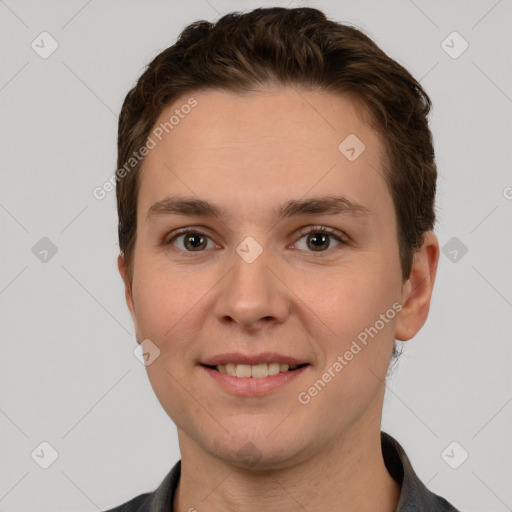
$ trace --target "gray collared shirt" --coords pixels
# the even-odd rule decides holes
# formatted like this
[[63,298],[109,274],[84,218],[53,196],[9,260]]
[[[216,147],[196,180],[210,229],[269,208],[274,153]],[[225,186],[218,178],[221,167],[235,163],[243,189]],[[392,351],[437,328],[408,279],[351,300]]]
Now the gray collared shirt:
[[[384,461],[389,473],[401,487],[401,492],[396,512],[460,512],[444,499],[429,491],[417,476],[404,450],[398,442],[388,434],[381,432],[381,442]],[[142,494],[121,505],[105,512],[172,512],[175,493],[179,482],[181,466],[181,461],[178,461],[170,471],[155,491]]]

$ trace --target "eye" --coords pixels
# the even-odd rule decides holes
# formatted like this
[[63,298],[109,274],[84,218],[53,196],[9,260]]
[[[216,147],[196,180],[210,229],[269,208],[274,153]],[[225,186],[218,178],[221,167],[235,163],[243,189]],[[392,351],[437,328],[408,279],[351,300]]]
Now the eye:
[[[346,245],[347,241],[344,238],[342,234],[323,226],[315,226],[304,229],[300,234],[300,239],[294,244],[294,248],[311,252],[324,252],[339,245]],[[162,242],[163,246],[172,245],[182,251],[190,253],[195,252],[201,252],[207,249],[220,248],[210,237],[194,228],[184,228]],[[302,241],[305,238],[305,247],[299,245]],[[337,242],[333,247],[332,239]]]
[[[301,237],[294,247],[304,250],[309,250],[312,252],[325,252],[329,249],[341,244],[345,245],[346,243],[341,234],[339,235],[335,234],[334,230],[321,226],[316,226],[311,228],[307,228],[307,230],[300,233]],[[299,247],[298,244],[305,237],[305,247]],[[338,243],[333,247],[331,242],[333,237]]]
[[206,249],[211,249],[218,246],[205,234],[192,228],[186,228],[175,234],[170,238],[164,240],[163,245],[173,245],[179,249],[189,252],[200,252]]

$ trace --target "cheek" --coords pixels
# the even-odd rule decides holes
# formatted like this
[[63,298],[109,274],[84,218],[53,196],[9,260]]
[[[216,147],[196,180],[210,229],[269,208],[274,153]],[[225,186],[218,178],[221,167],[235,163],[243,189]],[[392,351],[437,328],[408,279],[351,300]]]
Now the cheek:
[[165,348],[169,340],[179,341],[188,337],[180,335],[187,324],[195,305],[199,302],[206,288],[199,278],[193,276],[189,276],[163,269],[153,267],[148,269],[140,268],[135,273],[133,295],[137,328],[141,335],[154,341],[161,349]]
[[[155,267],[145,269],[141,266],[136,270],[133,288],[138,340],[149,339],[160,349],[159,355],[146,369],[150,383],[161,405],[173,419],[188,418],[192,410],[200,416],[200,410],[195,411],[197,404],[188,398],[188,393],[184,394],[181,383],[187,382],[187,391],[195,396],[200,394],[200,390],[196,389],[194,383],[187,380],[190,367],[183,362],[192,360],[195,347],[194,342],[201,335],[197,330],[204,323],[196,320],[201,308],[200,299],[208,288],[192,276],[188,276]],[[186,426],[178,423],[180,429]]]
[[[386,313],[396,301],[398,296],[399,274],[394,270],[390,270],[380,259],[377,255],[368,255],[367,261],[358,268],[351,267],[349,272],[339,272],[331,274],[324,279],[303,283],[301,296],[310,308],[329,329],[336,345],[348,343],[367,328],[374,325],[381,315]],[[385,336],[392,336],[393,322],[389,317],[394,316],[394,310],[392,310],[384,327],[380,329]],[[375,260],[370,264],[369,259]]]
[[[318,297],[310,296],[309,300],[320,308],[315,311],[332,332],[320,341],[325,352],[325,358],[314,380],[319,379],[326,372],[332,376],[332,384],[328,384],[312,402],[311,417],[324,418],[326,404],[338,404],[329,410],[330,420],[337,424],[348,423],[362,414],[369,404],[377,403],[383,390],[382,384],[389,366],[394,340],[394,328],[397,312],[392,305],[396,303],[397,275],[395,271],[383,273],[385,266],[379,264],[362,266],[359,270],[329,280],[329,288],[317,286],[314,290]],[[313,407],[317,412],[313,414]]]

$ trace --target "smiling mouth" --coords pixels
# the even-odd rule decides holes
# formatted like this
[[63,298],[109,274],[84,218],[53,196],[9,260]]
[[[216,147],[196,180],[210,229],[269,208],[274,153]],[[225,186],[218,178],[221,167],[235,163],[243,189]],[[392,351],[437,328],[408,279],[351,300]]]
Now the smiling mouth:
[[308,363],[291,366],[287,364],[273,363],[264,363],[255,365],[227,363],[229,364],[211,365],[203,365],[203,366],[234,377],[245,378],[263,378],[275,375],[294,371],[309,365]]

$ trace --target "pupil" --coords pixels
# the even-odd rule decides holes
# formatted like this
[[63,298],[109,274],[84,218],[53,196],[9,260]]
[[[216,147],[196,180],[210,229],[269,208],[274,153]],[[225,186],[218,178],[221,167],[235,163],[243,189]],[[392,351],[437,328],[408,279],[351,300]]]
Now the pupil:
[[194,249],[196,248],[200,248],[204,243],[204,237],[203,237],[198,234],[191,234],[186,238],[187,242],[187,246],[188,245]]
[[[313,244],[313,249],[316,250],[329,247],[329,244],[328,235],[321,233],[318,233],[311,235],[310,240]],[[321,244],[317,245],[317,243],[319,240]],[[326,244],[326,247],[322,246]]]

